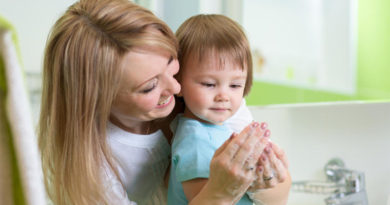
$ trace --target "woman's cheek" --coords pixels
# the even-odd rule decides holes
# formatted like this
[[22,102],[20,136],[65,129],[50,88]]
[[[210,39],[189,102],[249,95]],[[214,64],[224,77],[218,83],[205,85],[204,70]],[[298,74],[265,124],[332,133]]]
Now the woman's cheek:
[[152,97],[147,97],[140,100],[140,104],[141,106],[146,108],[148,110],[155,108],[157,106],[159,98],[158,98],[151,96]]

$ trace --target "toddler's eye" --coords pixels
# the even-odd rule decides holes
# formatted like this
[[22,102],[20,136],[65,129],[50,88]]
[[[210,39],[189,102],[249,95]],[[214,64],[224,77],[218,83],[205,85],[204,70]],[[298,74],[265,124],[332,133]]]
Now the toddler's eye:
[[215,87],[215,84],[212,83],[202,82],[201,85],[207,87]]
[[243,86],[240,84],[233,84],[229,86],[232,88],[240,88]]

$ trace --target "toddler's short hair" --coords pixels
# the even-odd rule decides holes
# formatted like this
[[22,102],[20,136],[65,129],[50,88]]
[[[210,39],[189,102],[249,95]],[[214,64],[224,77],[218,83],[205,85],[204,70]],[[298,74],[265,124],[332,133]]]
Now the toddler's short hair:
[[223,65],[223,60],[229,58],[234,60],[232,62],[237,64],[243,70],[247,67],[247,77],[244,92],[244,97],[248,94],[252,85],[253,77],[252,60],[250,48],[248,41],[244,32],[240,25],[231,19],[225,16],[216,14],[200,14],[192,17],[188,19],[180,26],[176,32],[176,34],[179,44],[179,50],[178,57],[181,68],[178,74],[179,78],[182,71],[186,67],[186,63],[190,56],[197,58],[201,62],[204,57],[215,56],[214,54],[219,57],[219,66]]

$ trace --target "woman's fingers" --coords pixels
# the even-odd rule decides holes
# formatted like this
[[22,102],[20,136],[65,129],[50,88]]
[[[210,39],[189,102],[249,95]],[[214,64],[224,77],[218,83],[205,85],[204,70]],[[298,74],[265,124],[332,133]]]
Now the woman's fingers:
[[266,187],[270,188],[276,186],[276,185],[278,182],[277,177],[276,177],[272,166],[268,158],[269,157],[267,157],[263,155],[262,157],[261,155],[261,159],[264,169],[263,175],[262,179],[266,185]]
[[259,158],[262,154],[269,141],[269,139],[265,137],[261,137],[260,142],[256,144],[252,153],[253,154],[250,154],[246,161],[245,165],[244,163],[244,168],[248,168],[248,171],[255,171],[257,168],[259,164],[258,161]]
[[220,149],[216,150],[223,153],[220,154],[222,154],[228,158],[233,159],[240,147],[245,141],[249,135],[249,132],[250,134],[252,127],[251,129],[253,122],[252,124],[248,126],[239,134],[234,134],[230,139],[225,142],[223,146],[226,145],[225,151],[222,152]]
[[263,166],[259,166],[257,176],[256,182],[255,184],[257,185],[256,189],[264,188],[266,187],[263,179],[264,172],[264,168]]
[[[236,139],[240,146],[236,154],[233,158],[233,163],[238,164],[244,165],[249,156],[253,154],[255,146],[260,142],[261,138],[261,137],[264,133],[265,132],[260,129],[260,127],[259,123],[255,122],[249,126],[244,129],[237,137]],[[262,153],[264,147],[264,146],[263,146],[261,150]],[[245,139],[242,141],[240,140]]]
[[264,169],[262,165],[261,165],[257,167],[256,173],[256,177],[252,184],[251,185],[248,190],[250,192],[255,192],[261,189],[267,188],[265,186],[265,184],[263,180],[263,171]]
[[[229,144],[232,140],[234,138],[237,136],[237,133],[232,133],[231,137],[227,140],[225,141],[223,145],[222,145],[215,151],[214,156],[218,156],[220,153],[224,152],[226,148],[227,148]],[[228,149],[227,152],[231,152],[232,153],[227,153],[228,156],[235,156],[233,155],[237,152],[238,148],[237,149],[237,150],[232,149]]]

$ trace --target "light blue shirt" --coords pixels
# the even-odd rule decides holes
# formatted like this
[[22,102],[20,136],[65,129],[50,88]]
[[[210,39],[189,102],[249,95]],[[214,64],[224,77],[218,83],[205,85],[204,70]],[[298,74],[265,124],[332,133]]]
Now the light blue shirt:
[[[187,118],[180,115],[172,122],[177,124],[174,139],[172,145],[172,154],[170,176],[168,191],[168,205],[176,205],[189,204],[183,191],[182,182],[198,178],[209,178],[210,163],[215,151],[229,138],[232,132],[226,125],[216,125],[207,123],[203,123],[196,120]],[[237,204],[253,204],[249,197],[245,194]]]

